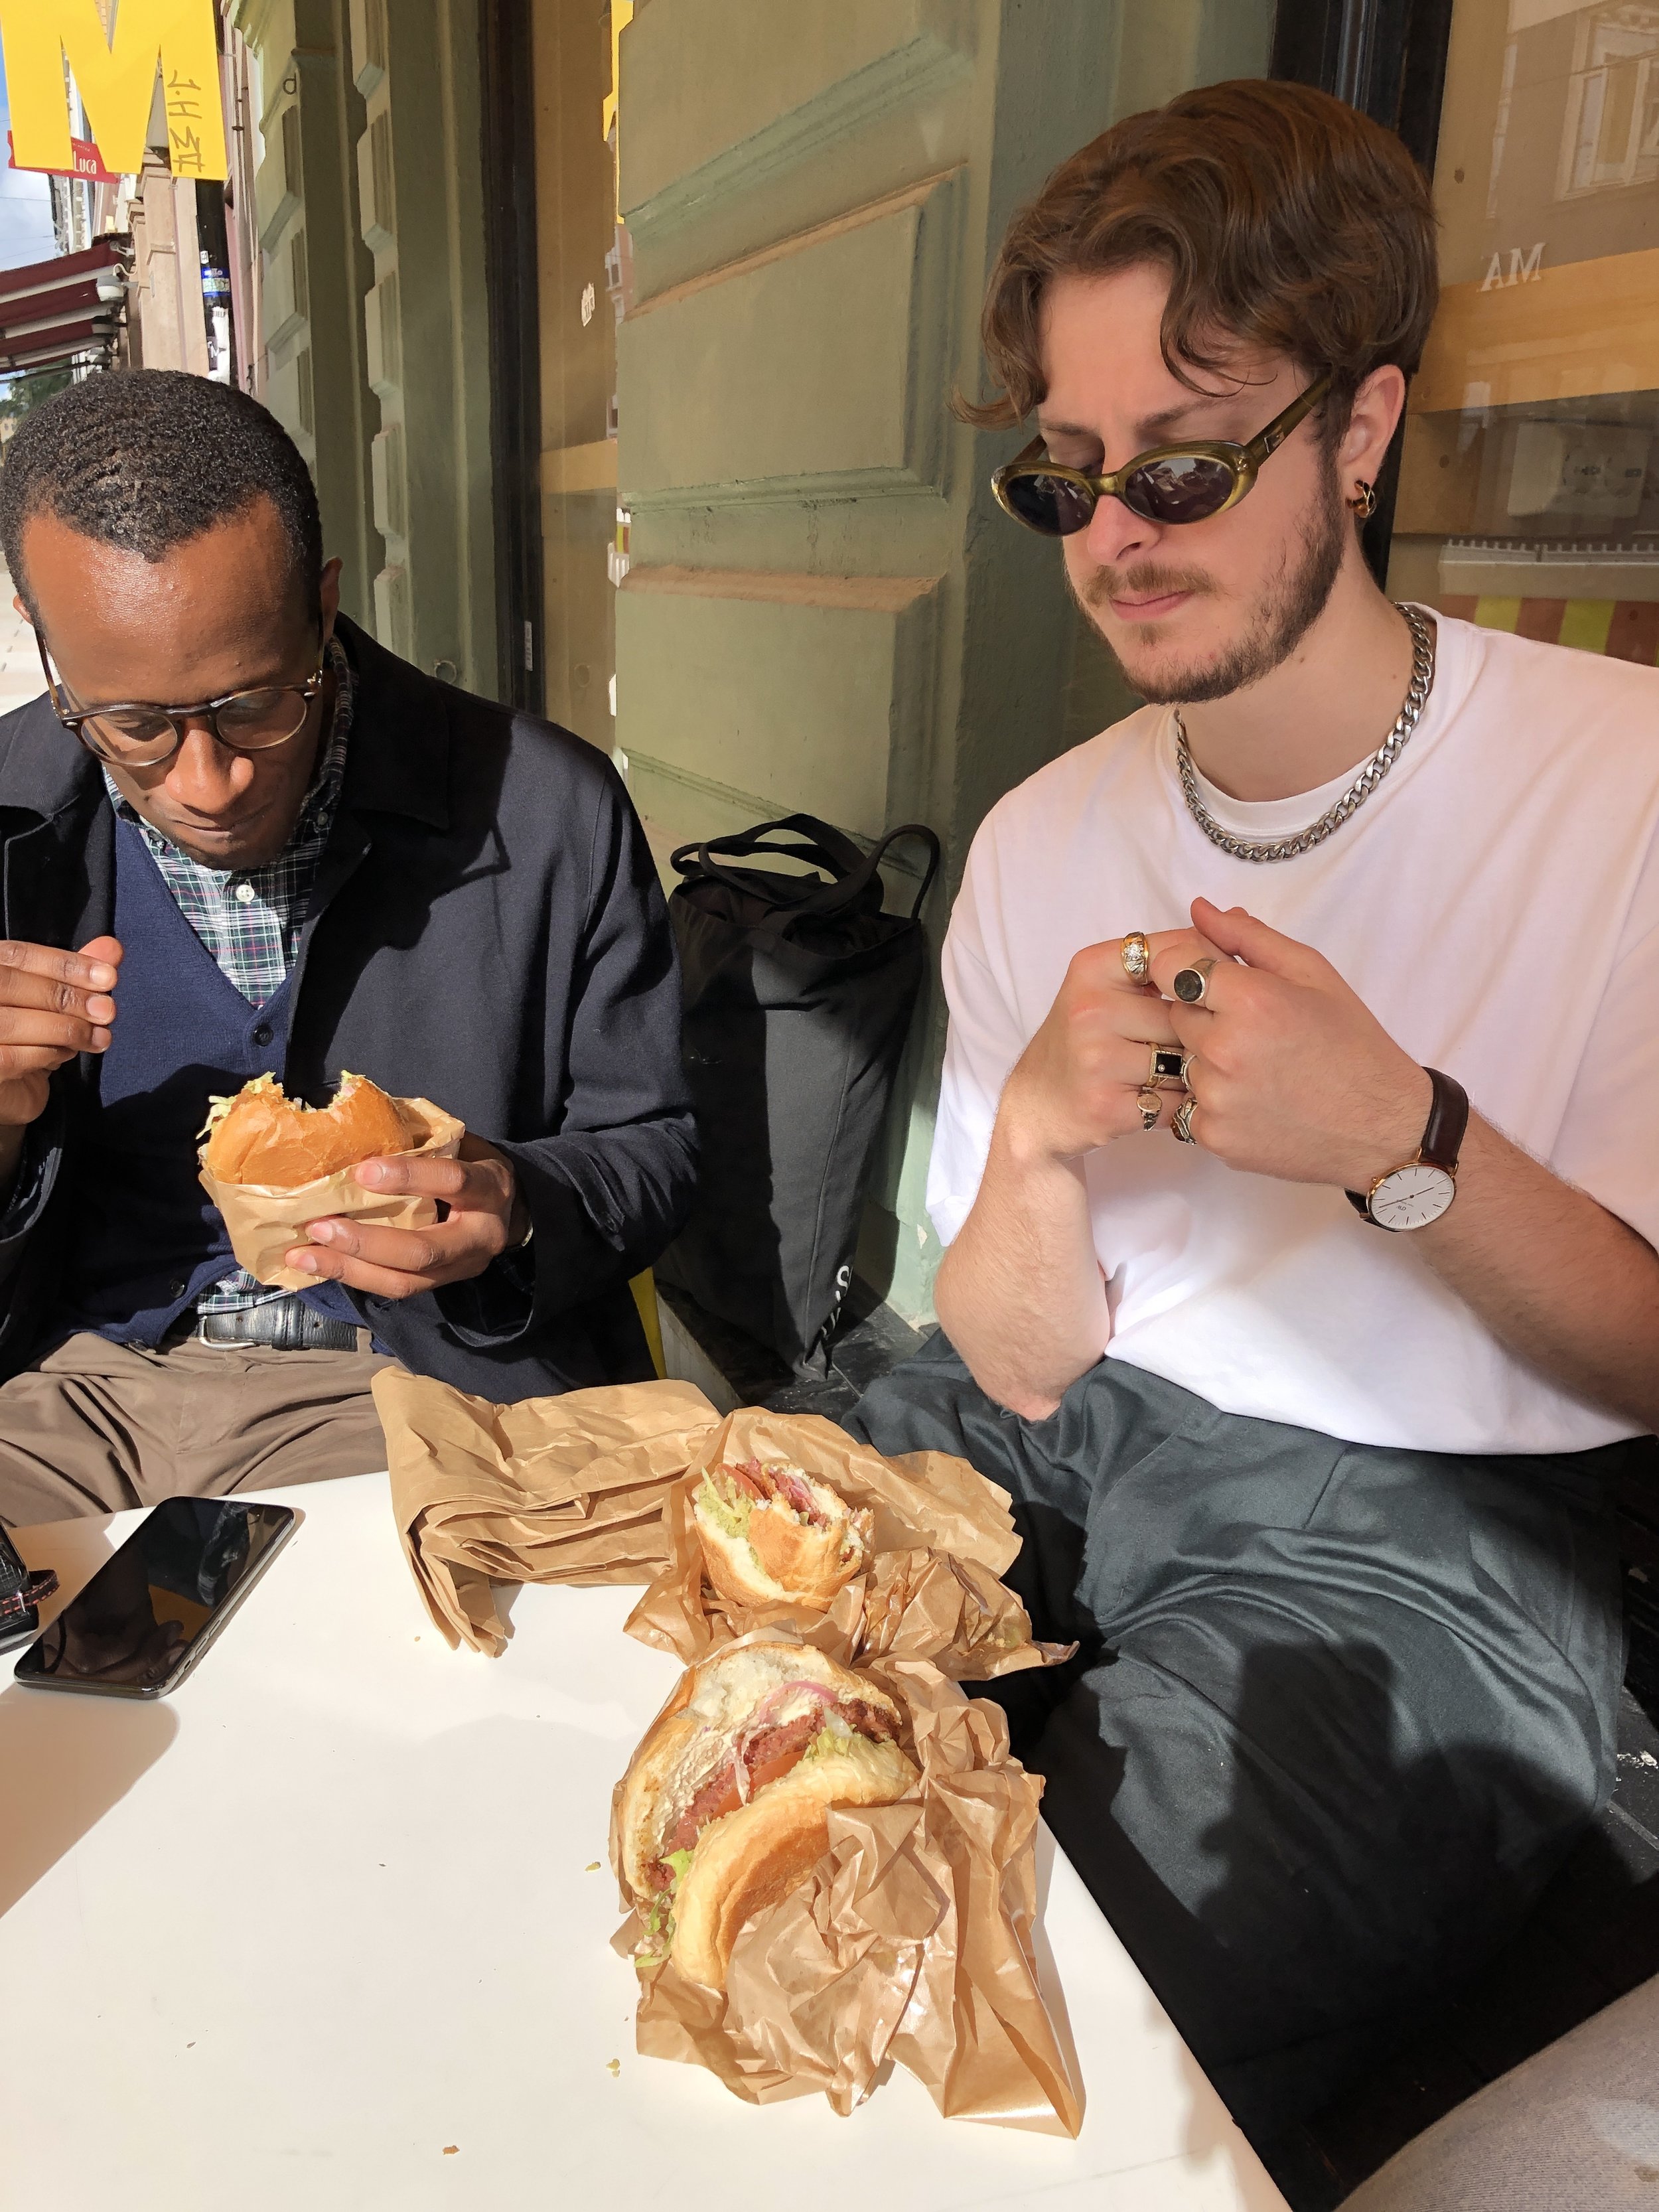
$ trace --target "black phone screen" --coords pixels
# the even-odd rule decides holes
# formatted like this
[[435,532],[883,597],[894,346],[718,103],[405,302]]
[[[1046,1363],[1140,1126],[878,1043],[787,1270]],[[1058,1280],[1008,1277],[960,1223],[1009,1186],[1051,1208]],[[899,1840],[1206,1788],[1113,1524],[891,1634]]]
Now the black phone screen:
[[20,1680],[52,1686],[104,1689],[119,1694],[158,1695],[178,1680],[291,1528],[296,1517],[291,1508],[225,1499],[178,1498],[157,1506],[21,1657],[15,1671]]

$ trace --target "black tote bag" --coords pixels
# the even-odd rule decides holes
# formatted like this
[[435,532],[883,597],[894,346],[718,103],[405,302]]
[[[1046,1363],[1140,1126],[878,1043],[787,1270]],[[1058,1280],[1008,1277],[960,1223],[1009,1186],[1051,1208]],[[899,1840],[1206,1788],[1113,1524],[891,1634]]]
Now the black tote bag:
[[[835,828],[808,815],[795,815],[672,854],[681,881],[669,902],[684,981],[684,1059],[700,1126],[701,1169],[694,1215],[657,1270],[704,1308],[775,1351],[795,1369],[823,1369],[836,1313],[848,1289],[867,1179],[927,957],[919,914],[940,860],[938,836],[918,824],[896,830],[868,856]],[[879,863],[893,842],[917,839],[928,852],[924,879],[908,915],[884,915]],[[734,860],[774,854],[806,862],[822,875],[732,866]]]

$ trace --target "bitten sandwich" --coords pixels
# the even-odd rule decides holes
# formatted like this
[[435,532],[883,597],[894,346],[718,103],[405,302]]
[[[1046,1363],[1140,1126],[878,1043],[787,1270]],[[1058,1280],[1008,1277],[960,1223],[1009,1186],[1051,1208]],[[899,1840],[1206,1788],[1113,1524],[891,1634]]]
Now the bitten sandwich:
[[821,1612],[827,1610],[839,1590],[866,1566],[874,1520],[868,1510],[851,1510],[833,1488],[794,1465],[751,1461],[708,1470],[693,1495],[693,1514],[709,1581],[723,1598],[742,1606],[793,1603]]
[[688,1671],[672,1705],[642,1743],[620,1791],[616,1827],[618,1874],[647,1921],[641,1958],[672,1956],[683,1972],[703,1986],[723,1990],[732,1950],[744,1923],[798,1887],[828,1848],[830,1808],[894,1803],[918,1781],[917,1771],[899,1747],[900,1710],[880,1688],[812,1648],[787,1643],[730,1645]]
[[202,1164],[219,1182],[291,1189],[374,1158],[415,1150],[421,1139],[406,1122],[397,1102],[366,1078],[344,1073],[331,1105],[316,1109],[285,1096],[280,1081],[270,1075],[257,1077],[233,1097],[214,1099],[206,1127]]

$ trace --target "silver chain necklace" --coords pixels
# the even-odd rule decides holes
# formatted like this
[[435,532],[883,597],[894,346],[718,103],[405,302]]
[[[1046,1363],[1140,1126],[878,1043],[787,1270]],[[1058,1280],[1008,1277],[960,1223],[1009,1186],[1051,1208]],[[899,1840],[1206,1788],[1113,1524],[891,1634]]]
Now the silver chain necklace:
[[1175,713],[1178,769],[1185,798],[1193,818],[1212,843],[1235,858],[1255,862],[1277,862],[1299,856],[1322,843],[1357,811],[1381,784],[1415,728],[1435,679],[1436,647],[1429,625],[1413,605],[1400,605],[1413,640],[1413,667],[1408,688],[1397,719],[1387,738],[1358,773],[1354,781],[1324,814],[1294,836],[1273,840],[1240,839],[1223,828],[1205,806],[1200,794],[1186,730],[1178,708]]

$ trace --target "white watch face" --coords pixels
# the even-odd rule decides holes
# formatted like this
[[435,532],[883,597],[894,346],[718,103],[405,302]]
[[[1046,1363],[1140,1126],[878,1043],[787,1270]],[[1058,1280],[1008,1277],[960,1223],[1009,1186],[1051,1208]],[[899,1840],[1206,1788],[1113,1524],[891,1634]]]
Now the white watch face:
[[1392,1231],[1407,1231],[1425,1227],[1446,1212],[1456,1192],[1454,1176],[1443,1169],[1425,1163],[1418,1163],[1399,1168],[1382,1177],[1370,1194],[1370,1212],[1376,1221]]

